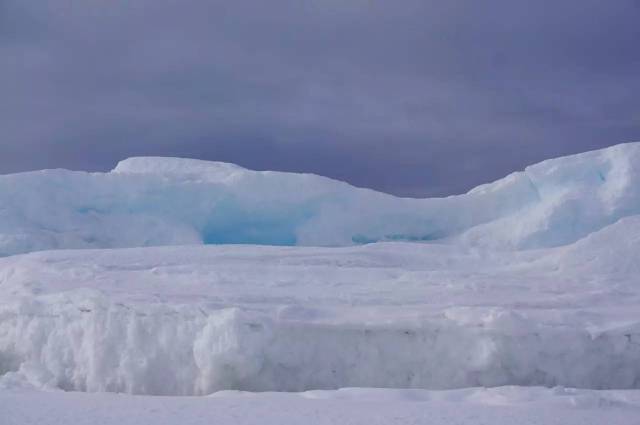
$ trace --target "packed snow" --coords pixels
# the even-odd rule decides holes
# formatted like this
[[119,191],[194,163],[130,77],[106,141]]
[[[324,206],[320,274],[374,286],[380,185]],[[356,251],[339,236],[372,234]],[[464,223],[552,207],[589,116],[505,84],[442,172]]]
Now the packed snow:
[[[164,423],[154,419],[160,411],[169,423],[187,411],[186,423],[249,423],[263,417],[265,423],[291,423],[322,410],[312,423],[425,423],[600,423],[633,424],[640,414],[640,142],[543,162],[463,195],[432,199],[398,198],[314,175],[252,171],[230,164],[171,158],[134,158],[121,162],[110,174],[51,170],[0,176],[0,410],[9,424],[58,423],[53,419],[69,405],[66,423],[89,423],[94,414],[110,423]],[[69,393],[62,391],[135,393],[138,397]]]

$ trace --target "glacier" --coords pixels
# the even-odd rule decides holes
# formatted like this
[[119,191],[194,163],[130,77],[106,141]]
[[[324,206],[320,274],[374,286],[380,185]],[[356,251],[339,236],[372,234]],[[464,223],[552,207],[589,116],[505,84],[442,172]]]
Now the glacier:
[[109,174],[51,170],[0,176],[0,255],[4,256],[40,250],[95,248],[112,248],[204,244],[244,244],[316,246],[346,246],[382,241],[434,241],[507,250],[552,247],[573,242],[620,219],[640,213],[640,143],[632,143],[539,163],[496,182],[478,187],[465,194],[443,198],[419,199],[399,198],[315,175],[248,170],[232,164],[173,158],[133,158],[123,161]]
[[51,170],[0,176],[0,395],[15,388],[195,397],[227,390],[258,391],[290,391],[335,390],[346,387],[414,388],[426,391],[481,387],[571,387],[594,390],[640,389],[640,143],[631,143],[539,163],[462,195],[431,199],[399,198],[314,175],[250,170],[231,164],[172,158],[132,158],[121,162],[111,173],[93,173]]

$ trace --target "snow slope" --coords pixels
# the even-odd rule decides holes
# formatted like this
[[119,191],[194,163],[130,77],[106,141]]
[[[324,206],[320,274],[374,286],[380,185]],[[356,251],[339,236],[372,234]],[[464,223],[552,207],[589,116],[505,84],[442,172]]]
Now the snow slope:
[[481,186],[464,195],[434,199],[404,199],[352,186],[315,175],[252,171],[230,164],[171,158],[134,158],[121,162],[112,173],[91,173],[52,170],[0,176],[0,256],[39,250],[75,248],[112,248],[168,245],[237,243],[252,244],[325,246],[344,246],[384,240],[426,241],[441,240],[463,245],[513,249],[551,247],[573,242],[620,219],[640,213],[640,143],[632,143],[540,163],[491,184]]

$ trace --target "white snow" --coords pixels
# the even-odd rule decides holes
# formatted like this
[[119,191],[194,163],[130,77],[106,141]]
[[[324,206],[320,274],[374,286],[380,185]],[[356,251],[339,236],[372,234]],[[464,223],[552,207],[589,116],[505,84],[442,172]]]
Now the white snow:
[[[547,161],[459,196],[435,199],[397,198],[314,175],[252,171],[230,164],[171,158],[134,158],[121,162],[112,173],[89,173],[55,170],[0,176],[0,363],[0,423],[149,423],[173,423],[181,416],[185,423],[256,423],[299,423],[300,416],[312,423],[531,423],[638,423],[640,401],[640,142]],[[162,398],[64,393],[59,390],[172,396]],[[299,392],[254,394],[227,390]]]
[[0,420],[3,425],[57,425],[64,424],[85,425],[106,424],[129,425],[151,424],[158,425],[245,425],[249,424],[282,425],[316,424],[321,425],[387,425],[391,424],[468,425],[637,425],[640,414],[640,394],[636,391],[599,391],[535,388],[502,387],[490,389],[478,388],[450,391],[404,390],[389,390],[350,388],[337,391],[313,391],[302,393],[246,393],[225,391],[208,397],[150,397],[76,393],[18,391],[0,392]]

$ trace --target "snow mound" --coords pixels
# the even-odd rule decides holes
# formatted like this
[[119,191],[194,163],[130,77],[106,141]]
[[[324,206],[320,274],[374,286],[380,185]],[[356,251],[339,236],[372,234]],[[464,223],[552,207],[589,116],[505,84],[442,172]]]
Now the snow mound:
[[163,157],[134,157],[119,162],[116,167],[112,172],[115,173],[151,174],[192,176],[196,178],[204,178],[213,181],[218,181],[248,172],[249,170],[238,165],[229,163],[207,161],[194,159]]
[[327,246],[344,246],[379,241],[438,241],[469,246],[483,246],[509,250],[558,246],[573,242],[622,218],[640,213],[640,143],[629,143],[601,150],[542,162],[493,183],[481,186],[464,195],[430,199],[412,199],[398,198],[315,175],[249,170],[230,164],[175,158],[133,158],[123,161],[110,173],[91,173],[51,170],[0,176],[0,256],[41,250],[77,248],[112,248],[168,245],[241,243],[246,244]]

